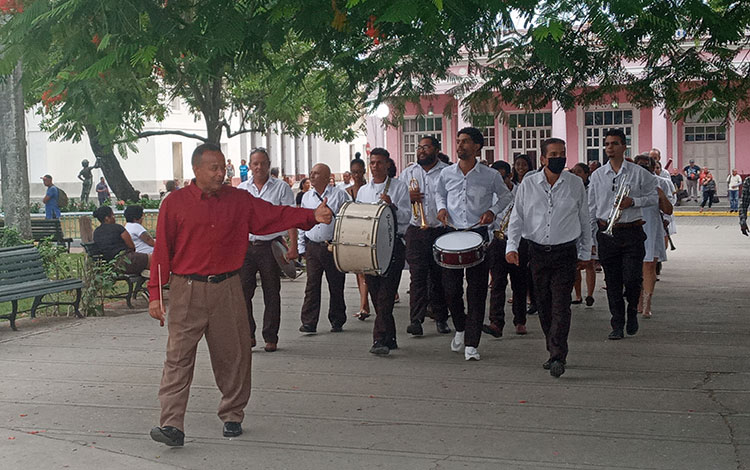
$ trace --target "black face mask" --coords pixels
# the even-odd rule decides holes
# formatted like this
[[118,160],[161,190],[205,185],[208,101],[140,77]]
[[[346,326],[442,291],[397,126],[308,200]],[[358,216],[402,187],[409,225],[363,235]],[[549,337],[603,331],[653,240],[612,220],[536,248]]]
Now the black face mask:
[[557,174],[561,174],[566,164],[566,157],[558,157],[554,158],[547,158],[547,167],[552,173]]
[[425,166],[429,166],[434,163],[437,159],[437,154],[435,154],[430,157],[428,157],[424,159],[417,159],[417,162],[420,166],[424,167]]

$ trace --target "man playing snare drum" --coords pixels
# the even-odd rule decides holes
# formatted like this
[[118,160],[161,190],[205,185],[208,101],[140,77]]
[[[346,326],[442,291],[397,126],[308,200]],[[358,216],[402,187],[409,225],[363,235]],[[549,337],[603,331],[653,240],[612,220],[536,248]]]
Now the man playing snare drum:
[[[511,201],[512,197],[499,172],[479,163],[477,158],[484,142],[481,131],[475,128],[467,127],[459,131],[457,137],[457,153],[459,160],[457,165],[451,165],[443,170],[438,181],[437,203],[438,213],[437,218],[444,224],[458,230],[473,230],[480,234],[486,243],[488,239],[488,227],[495,218]],[[464,351],[466,360],[479,360],[480,356],[477,350],[480,340],[488,286],[489,261],[485,260],[475,266],[465,269],[468,286],[467,291],[468,315],[464,312],[463,293],[463,283],[464,269],[443,269],[443,284],[448,305],[456,330],[456,334],[451,343],[451,350],[457,352]]]
[[359,189],[356,202],[372,204],[384,203],[390,205],[396,218],[397,226],[392,258],[387,272],[383,276],[371,275],[365,275],[367,285],[376,313],[373,331],[373,345],[369,352],[378,355],[387,355],[393,349],[397,349],[395,322],[393,316],[394,303],[405,261],[405,249],[403,241],[403,237],[412,215],[408,187],[403,181],[388,177],[389,159],[389,152],[382,148],[373,148],[370,155],[370,169],[372,177],[368,183]]

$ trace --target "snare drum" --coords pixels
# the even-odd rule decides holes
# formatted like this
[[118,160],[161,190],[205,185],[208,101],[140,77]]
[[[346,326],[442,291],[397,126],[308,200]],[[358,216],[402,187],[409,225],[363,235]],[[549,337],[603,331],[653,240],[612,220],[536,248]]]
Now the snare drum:
[[444,268],[455,269],[460,269],[469,268],[478,265],[484,260],[485,254],[485,246],[483,237],[476,232],[468,231],[457,231],[447,233],[437,238],[433,246],[433,253],[436,263]]
[[339,271],[375,275],[384,275],[389,267],[394,247],[396,230],[395,219],[392,209],[386,204],[369,204],[346,202],[341,206],[336,217],[333,239],[331,245],[336,267]]

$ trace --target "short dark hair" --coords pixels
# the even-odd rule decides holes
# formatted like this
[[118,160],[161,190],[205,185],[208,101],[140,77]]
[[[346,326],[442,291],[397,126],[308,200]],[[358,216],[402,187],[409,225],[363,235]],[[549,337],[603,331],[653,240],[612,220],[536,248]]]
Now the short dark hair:
[[302,190],[304,189],[304,183],[310,179],[306,177],[305,177],[301,179],[299,183],[299,189]]
[[138,205],[131,205],[126,207],[124,211],[124,217],[127,222],[134,222],[139,219],[143,216],[144,210],[142,206]]
[[583,171],[586,176],[590,175],[591,170],[587,164],[582,162],[578,162],[580,163],[575,164],[573,168],[579,168]]
[[105,219],[109,216],[113,215],[113,210],[108,206],[102,206],[98,208],[93,212],[93,216],[101,223],[104,223]]
[[473,142],[480,145],[480,148],[484,146],[484,138],[481,131],[474,127],[465,127],[457,132],[457,136],[461,134],[466,134],[470,136]]
[[176,182],[173,180],[168,180],[167,182],[166,180],[165,187],[167,192],[174,191],[176,188]]
[[196,147],[192,154],[191,161],[191,165],[194,167],[200,165],[202,158],[204,152],[210,151],[222,153],[220,146],[212,143],[205,143]]
[[655,160],[647,154],[638,154],[634,159],[634,163],[639,164],[638,162],[640,161],[644,161],[647,163],[649,171],[653,172],[655,168]]
[[623,130],[618,128],[613,128],[609,129],[605,132],[603,137],[606,139],[606,137],[611,136],[619,137],[623,145],[626,145],[627,141],[626,136]]
[[357,151],[354,155],[354,159],[352,160],[361,159],[361,152]]
[[490,167],[495,170],[497,171],[504,170],[507,177],[511,174],[511,168],[509,164],[506,162],[501,160],[493,163]]
[[541,145],[541,154],[542,156],[546,156],[547,152],[547,147],[551,144],[560,144],[565,145],[565,141],[562,139],[552,137],[554,138],[549,138],[543,141]]
[[451,164],[450,158],[445,154],[441,152],[439,152],[438,155],[438,159],[439,159],[443,162],[449,165]]
[[397,174],[397,170],[395,161],[392,158],[388,157],[389,165],[387,173],[389,177],[394,178],[395,178]]
[[380,155],[386,157],[386,159],[390,159],[390,154],[386,149],[379,147],[378,147],[371,149],[370,156],[375,155]]
[[350,163],[350,169],[355,165],[360,165],[364,168],[366,168],[367,167],[365,161],[360,158],[354,158]]
[[438,139],[435,137],[431,135],[427,135],[420,137],[419,141],[426,139],[430,140],[432,146],[439,150],[441,149],[441,145]]

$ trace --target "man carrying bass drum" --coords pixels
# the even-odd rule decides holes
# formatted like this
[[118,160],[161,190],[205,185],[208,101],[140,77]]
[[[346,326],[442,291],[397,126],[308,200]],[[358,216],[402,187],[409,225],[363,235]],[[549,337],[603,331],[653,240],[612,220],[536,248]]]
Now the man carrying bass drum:
[[[442,171],[438,182],[437,203],[438,213],[437,218],[444,224],[458,230],[473,230],[482,236],[486,244],[488,240],[488,227],[495,218],[511,201],[512,197],[499,172],[479,163],[477,158],[485,141],[480,130],[468,126],[457,133],[457,148],[458,164],[449,166]],[[451,351],[458,352],[464,350],[466,360],[480,360],[478,349],[485,312],[485,305],[488,287],[489,263],[487,259],[466,269],[467,286],[468,316],[465,312],[463,300],[463,285],[464,269],[443,269],[443,284],[450,314],[453,318],[456,333],[451,343]]]
[[405,250],[403,238],[412,215],[408,188],[405,182],[388,176],[389,160],[390,156],[388,151],[382,148],[373,148],[370,154],[370,165],[371,179],[366,185],[361,187],[357,194],[356,202],[370,204],[387,204],[392,208],[396,221],[396,234],[391,261],[387,271],[381,276],[367,274],[365,277],[367,286],[376,314],[373,331],[373,345],[369,352],[378,355],[388,355],[392,349],[397,349],[395,321],[393,315],[394,303],[405,261]]

